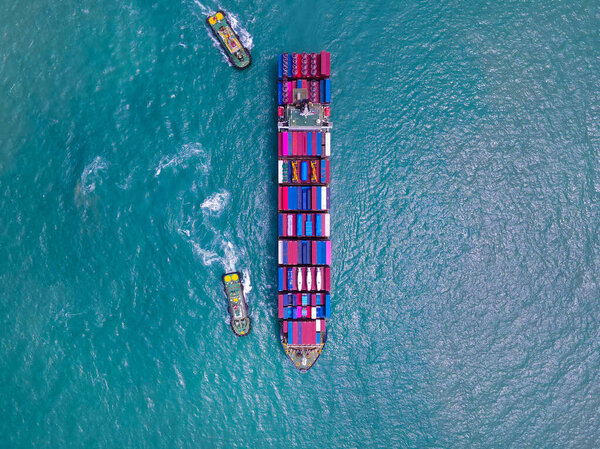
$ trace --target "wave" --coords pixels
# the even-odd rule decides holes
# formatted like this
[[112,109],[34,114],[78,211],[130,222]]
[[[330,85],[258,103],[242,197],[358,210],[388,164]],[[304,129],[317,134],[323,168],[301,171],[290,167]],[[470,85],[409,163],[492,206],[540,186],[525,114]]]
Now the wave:
[[206,151],[202,148],[200,144],[197,143],[193,144],[189,144],[183,145],[182,149],[174,155],[165,156],[160,160],[155,172],[154,176],[157,177],[161,174],[164,169],[171,168],[187,168],[191,160],[201,159],[198,165],[199,169],[205,174],[208,170],[208,157]]
[[194,2],[200,9],[202,14],[208,16],[214,14],[215,10],[214,12],[209,8],[197,0],[194,0]]
[[210,196],[203,201],[200,207],[213,213],[218,214],[223,211],[228,202],[230,197],[230,193],[226,191],[220,191]]
[[97,183],[101,184],[103,180],[101,174],[108,169],[108,164],[105,159],[100,156],[96,156],[93,161],[84,168],[80,178],[80,186],[79,190],[80,194],[85,195],[94,191]]
[[179,385],[183,388],[187,387],[186,386],[184,379],[181,373],[176,365],[174,363],[173,367],[175,372],[177,376]]

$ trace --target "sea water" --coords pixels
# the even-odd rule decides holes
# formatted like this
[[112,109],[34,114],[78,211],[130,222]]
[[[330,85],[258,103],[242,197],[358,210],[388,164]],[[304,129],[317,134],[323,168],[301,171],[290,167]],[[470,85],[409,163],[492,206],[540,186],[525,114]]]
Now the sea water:
[[[600,447],[600,279],[600,120],[600,11],[596,2],[287,1],[138,1],[43,0],[19,2],[3,0],[0,9],[0,448],[451,448]],[[332,53],[332,161],[333,309],[326,348],[310,373],[300,374],[281,350],[276,307],[276,55],[286,51],[322,51]],[[206,15],[221,8],[231,15],[254,60],[250,69],[239,72],[230,67],[205,24]],[[230,330],[220,275],[231,269],[243,270],[253,323],[252,335],[237,339]]]

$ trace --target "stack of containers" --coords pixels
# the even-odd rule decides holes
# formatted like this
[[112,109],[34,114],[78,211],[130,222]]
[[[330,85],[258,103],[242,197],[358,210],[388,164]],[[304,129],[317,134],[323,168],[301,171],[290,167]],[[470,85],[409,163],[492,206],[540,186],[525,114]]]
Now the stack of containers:
[[278,65],[278,105],[284,105],[293,103],[293,89],[297,87],[307,87],[310,101],[316,103],[329,104],[331,99],[330,68],[330,54],[324,51],[319,54],[315,53],[285,53],[279,56]]
[[[326,339],[326,324],[331,312],[330,286],[331,282],[330,201],[329,183],[331,146],[329,128],[308,127],[304,129],[281,129],[278,135],[278,316],[281,321],[284,344],[295,346],[316,346],[324,344]],[[331,99],[330,70],[330,54],[324,51],[320,53],[285,53],[279,56],[278,67],[278,104],[284,106],[293,103],[293,89],[306,87],[310,102],[328,105]]]

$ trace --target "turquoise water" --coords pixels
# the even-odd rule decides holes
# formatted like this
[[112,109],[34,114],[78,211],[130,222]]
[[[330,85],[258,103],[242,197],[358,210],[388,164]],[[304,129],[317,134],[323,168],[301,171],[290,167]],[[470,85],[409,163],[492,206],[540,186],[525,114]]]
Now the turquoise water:
[[[600,246],[600,182],[598,161],[600,150],[600,10],[597,2],[349,2],[345,1],[233,2],[154,1],[102,2],[66,0],[2,1],[0,10],[0,448],[356,448],[369,447],[600,448]],[[276,243],[275,56],[282,51],[332,51],[334,305],[327,346],[316,366],[303,376],[291,366],[280,346],[276,316]],[[255,61],[249,71],[237,72],[227,65],[203,24],[204,13],[220,6],[237,16]],[[254,327],[250,338],[236,339],[228,326],[220,275],[232,267],[245,271]]]

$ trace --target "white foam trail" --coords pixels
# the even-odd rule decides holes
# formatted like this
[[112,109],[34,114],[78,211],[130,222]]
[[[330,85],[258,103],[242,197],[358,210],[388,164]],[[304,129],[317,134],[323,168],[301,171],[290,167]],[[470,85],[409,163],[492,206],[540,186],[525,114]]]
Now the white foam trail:
[[200,207],[213,213],[218,214],[223,211],[228,202],[230,197],[230,193],[226,191],[220,191],[210,196],[204,200]]
[[201,159],[198,165],[202,172],[205,173],[208,171],[207,157],[206,153],[198,143],[182,146],[182,149],[174,155],[164,156],[160,161],[155,171],[154,177],[158,177],[164,169],[172,167],[176,168],[181,167],[187,167],[188,163],[193,159]]
[[108,163],[100,156],[96,156],[92,162],[85,167],[82,173],[80,180],[81,189],[80,190],[83,195],[90,193],[94,191],[96,187],[96,182],[102,183],[101,172],[105,171],[108,167]]
[[242,271],[243,283],[242,281],[244,293],[246,296],[252,289],[252,288],[249,271],[247,269],[243,269]]
[[223,9],[226,12],[229,22],[233,29],[239,37],[243,45],[249,50],[253,48],[253,38],[251,34],[242,26],[239,19],[237,15],[227,10]]
[[[224,255],[220,256],[217,252],[210,249],[205,249],[197,242],[190,238],[188,238],[189,243],[191,244],[193,253],[197,256],[201,258],[202,264],[205,266],[209,266],[215,263],[221,264],[227,272],[235,271],[239,258],[236,250],[233,244],[225,239],[221,239],[221,247]],[[189,231],[179,230],[179,234],[189,236]]]
[[225,270],[229,272],[231,271],[235,271],[235,267],[239,259],[234,248],[232,243],[226,240],[222,240],[222,246],[224,249],[225,255],[222,260]]
[[216,262],[220,261],[221,259],[216,252],[202,248],[198,243],[190,239],[190,243],[192,244],[192,249],[195,255],[201,258],[203,266],[209,266]]

